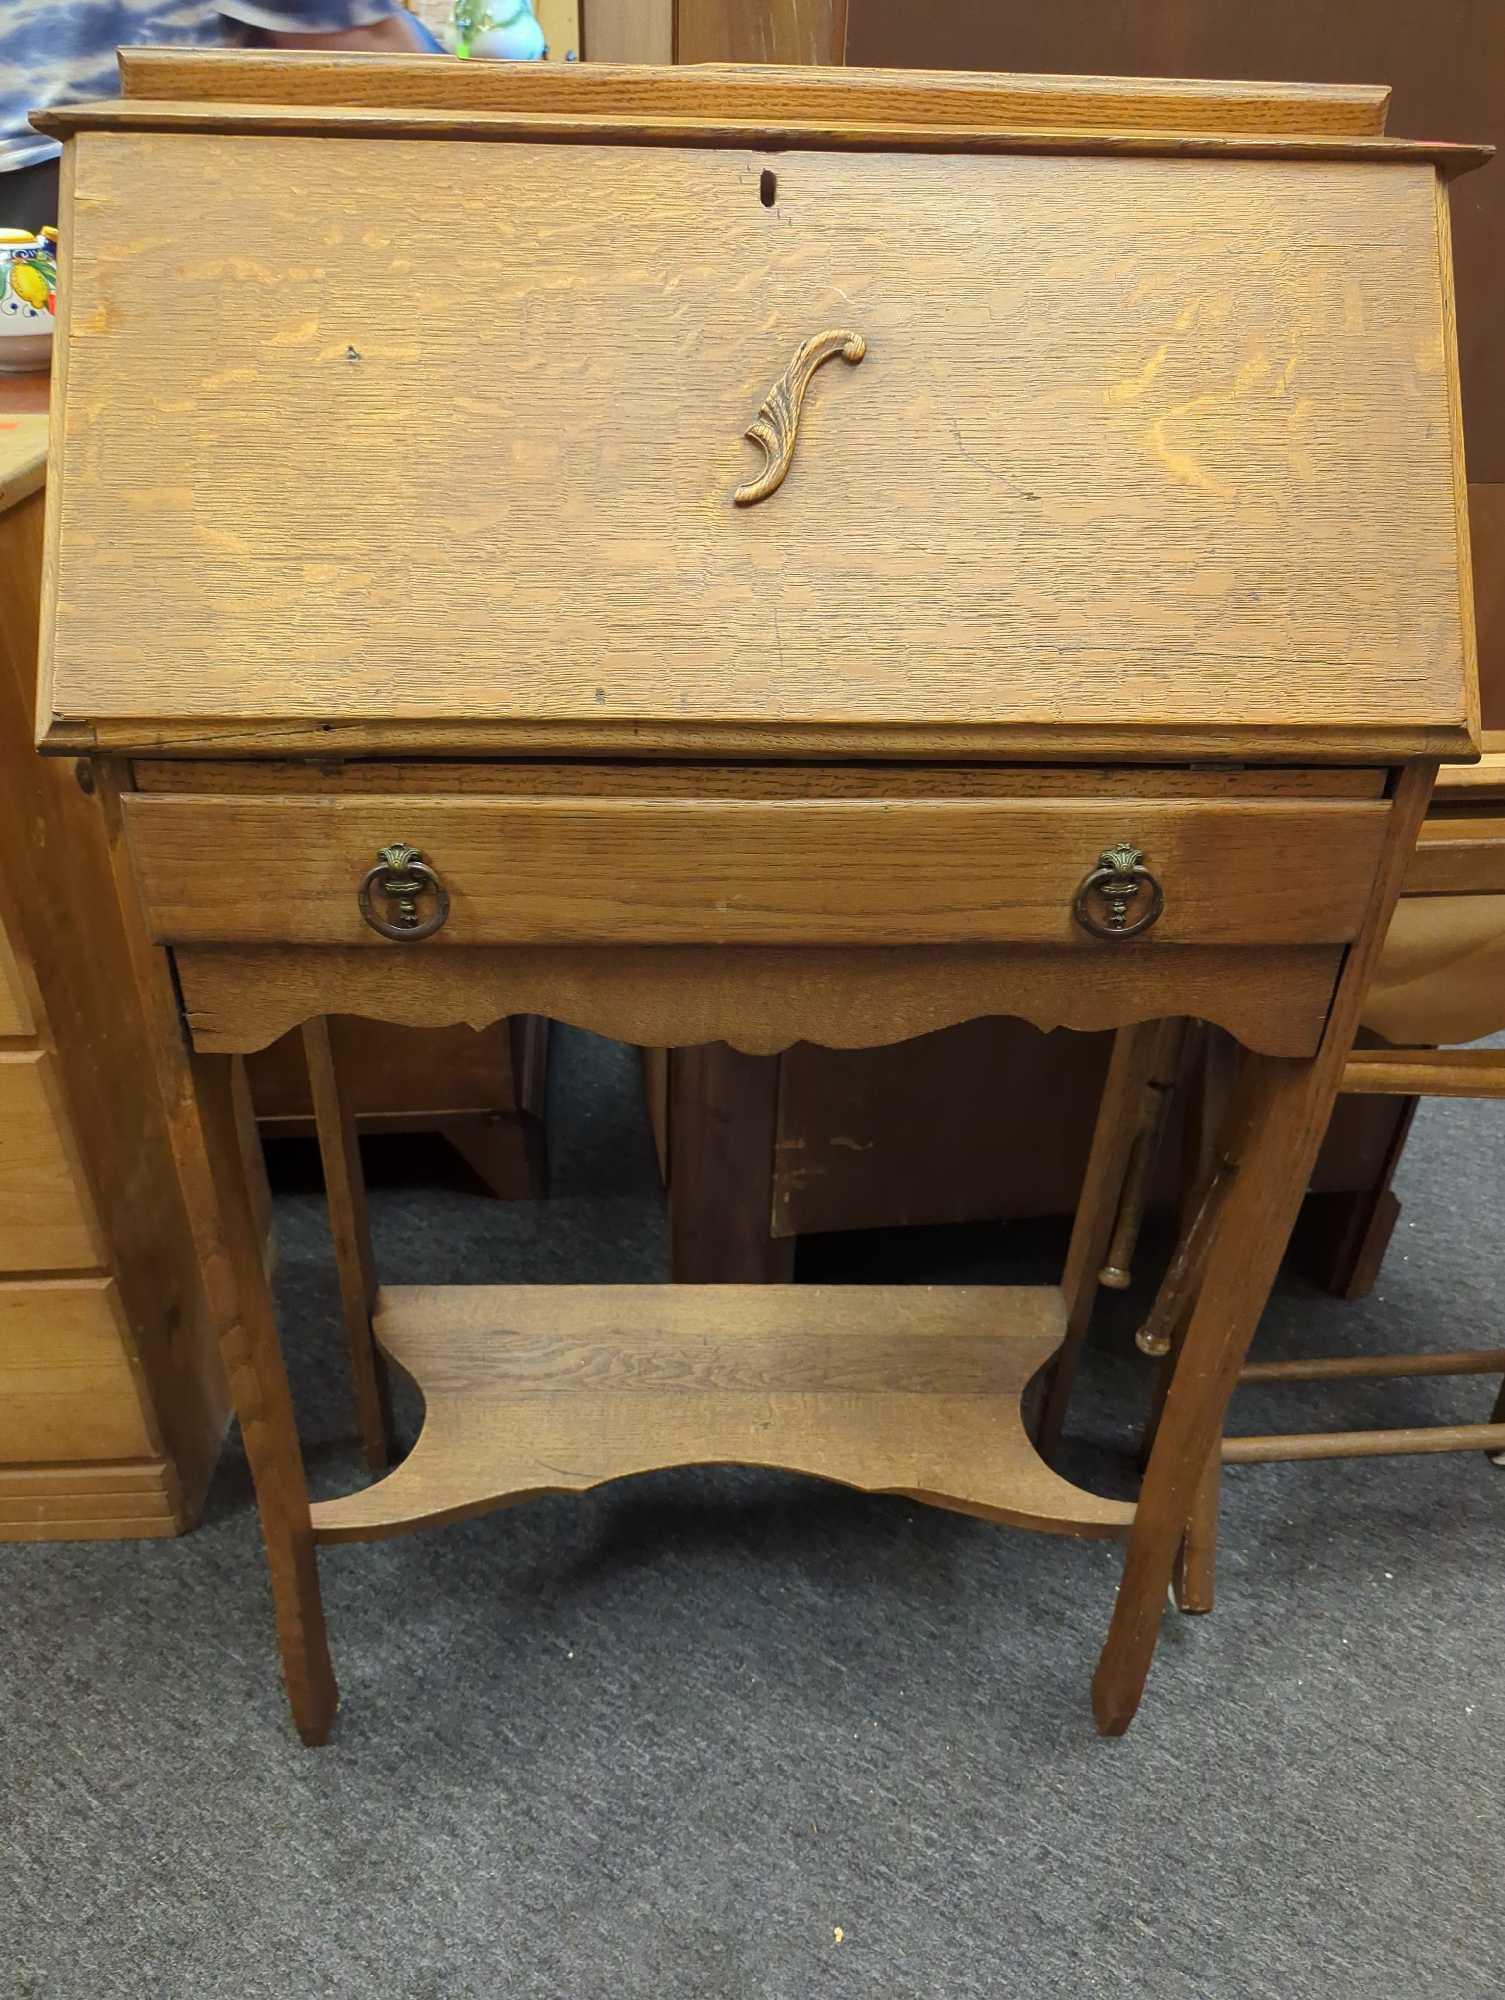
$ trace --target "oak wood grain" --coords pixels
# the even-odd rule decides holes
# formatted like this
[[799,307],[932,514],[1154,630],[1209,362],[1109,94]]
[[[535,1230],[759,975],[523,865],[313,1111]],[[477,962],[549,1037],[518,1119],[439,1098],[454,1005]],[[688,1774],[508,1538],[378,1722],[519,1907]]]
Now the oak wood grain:
[[[1396,135],[1449,134],[1498,143],[1505,134],[1505,97],[1498,84],[1505,67],[1505,10],[1473,0],[1443,0],[1421,12],[1414,0],[1346,0],[1342,6],[1316,6],[1304,0],[1139,0],[1132,6],[1106,6],[1103,0],[1059,0],[1047,7],[1030,0],[993,0],[988,6],[936,7],[931,0],[864,0],[852,16],[851,55],[855,63],[1065,71],[1088,68],[1132,74],[1349,79],[1358,75],[1388,79],[1394,86],[1387,128]],[[1460,291],[1464,397],[1472,479],[1493,482],[1505,479],[1505,345],[1497,334],[1505,309],[1505,179],[1491,172],[1472,181],[1454,214]],[[1505,704],[1505,679],[1495,683]]]
[[72,1130],[62,1100],[53,1057],[44,1051],[0,1052],[0,1271],[74,1270],[101,1265],[105,1253]]
[[849,0],[677,0],[675,58],[679,64],[739,63],[840,66],[844,59]]
[[1481,733],[1481,756],[1471,764],[1445,766],[1439,770],[1429,817],[1445,814],[1456,805],[1468,806],[1479,794],[1495,796],[1505,803],[1505,731],[1491,729],[1486,726]]
[[[830,118],[844,123],[1032,126],[1371,137],[1383,135],[1389,90],[1382,86],[1040,75],[927,70],[809,67],[805,61],[725,65],[708,60],[695,38],[718,30],[697,20],[679,58],[692,69],[643,68],[671,60],[662,27],[655,54],[641,41],[626,67],[604,53],[605,8],[593,4],[587,22],[588,67],[439,65],[398,56],[304,55],[294,62],[275,54],[140,47],[118,52],[125,98],[219,104],[314,105],[534,111],[607,110],[621,117],[754,115],[773,125],[790,116]],[[613,4],[624,16],[620,36],[645,32],[619,0]]]
[[1141,850],[1165,897],[1164,913],[1138,946],[1153,951],[1180,945],[1331,943],[1351,938],[1363,912],[1390,809],[1383,802],[1219,802],[1139,800],[815,801],[567,800],[152,795],[124,801],[127,828],[152,936],[165,943],[312,943],[395,950],[362,916],[355,892],[382,847],[399,840],[418,850],[449,891],[449,918],[425,946],[433,954],[482,944],[761,944],[1048,943],[1099,955],[1129,947],[1092,938],[1071,916],[1076,891],[1103,851],[1124,840]]
[[[138,759],[134,766],[134,787],[140,792],[254,794],[521,796],[543,798],[843,799],[1080,797],[1085,789],[1096,795],[1165,799],[1378,799],[1386,792],[1388,772],[1358,768],[1094,767],[1090,772],[1052,767],[1002,766],[613,763],[328,762]],[[1496,759],[1499,788],[1505,796],[1505,758]],[[1475,783],[1478,767],[1457,767],[1457,774]]]
[[106,1276],[0,1281],[0,1459],[41,1463],[96,1459],[138,1459],[161,1453],[161,1443],[138,1370],[134,1368],[130,1336],[114,1281]]
[[582,58],[594,64],[671,64],[674,58],[675,0],[580,0]]
[[1494,1099],[1505,1098],[1505,1056],[1499,1049],[1419,1049],[1357,1048],[1350,1053],[1339,1087],[1346,1092]]
[[30,1465],[0,1468],[0,1539],[8,1542],[166,1538],[181,1532],[186,1510],[174,1467],[166,1458],[142,1458],[100,1464]]
[[1470,506],[1461,397],[1456,292],[1449,190],[1441,175],[1434,185],[1437,266],[1442,305],[1442,356],[1448,435],[1452,467],[1452,493],[1456,533],[1459,628],[1464,667],[1464,686],[1467,726],[1470,736],[1477,742],[1481,727],[1476,613],[1472,558]]
[[[88,769],[36,757],[29,747],[35,705],[46,498],[39,490],[0,512],[0,912],[16,946],[23,948],[32,1028],[57,1071],[63,1128],[76,1146],[75,1165],[99,1223],[98,1263],[113,1274],[168,1460],[175,1469],[180,1528],[196,1521],[223,1438],[229,1400],[167,1135],[167,1120],[149,1053],[148,1033],[117,897],[103,812]],[[35,1246],[20,1252],[29,1268],[41,1261]]]
[[1494,148],[1441,141],[1108,129],[843,123],[810,119],[778,122],[688,116],[643,118],[598,114],[368,109],[363,107],[238,106],[109,100],[36,112],[30,121],[47,136],[60,140],[100,134],[161,134],[402,140],[539,141],[561,146],[755,148],[766,154],[799,147],[836,152],[1063,155],[1093,158],[1236,161],[1247,160],[1426,166],[1450,181],[1490,163]]
[[740,722],[703,725],[577,722],[568,724],[466,720],[235,722],[149,718],[120,722],[45,721],[38,734],[42,749],[54,755],[129,755],[233,758],[380,759],[549,757],[681,761],[689,757],[930,763],[967,759],[990,762],[1160,764],[1174,758],[1201,763],[1309,764],[1315,756],[1338,765],[1373,765],[1377,759],[1473,759],[1478,745],[1463,738],[1459,726],[1378,725],[1325,727],[1309,724],[1205,725],[1196,732],[1193,758],[1185,725],[1135,722],[1062,732],[1049,723],[954,723],[896,726]]
[[[643,150],[627,173],[601,148],[351,142],[336,176],[318,140],[115,134],[78,142],[68,431],[57,442],[64,536],[43,718],[146,737],[154,719],[221,732],[423,725],[556,733],[619,749],[641,728],[692,747],[696,731],[971,729],[1014,746],[1151,736],[1205,756],[1213,730],[1275,745],[1471,746],[1433,172],[1329,165],[784,153],[775,211],[758,201],[758,156],[734,150]],[[750,450],[740,436],[772,376],[811,329],[849,315],[868,339],[868,359],[808,404],[798,465],[771,502],[734,509]],[[402,289],[438,227],[467,279],[413,330]],[[302,228],[301,187],[325,184],[301,313],[273,279]],[[419,510],[438,530],[420,564],[392,560],[391,520]],[[120,258],[117,216],[161,251]],[[166,606],[173,612],[170,653],[153,641]],[[424,452],[402,442],[421,406]]]
[[142,1002],[151,1072],[166,1113],[169,1140],[212,1325],[216,1333],[256,1490],[286,1690],[296,1726],[306,1744],[326,1740],[339,1697],[329,1656],[295,1415],[268,1287],[264,1238],[247,1165],[233,1058],[196,1056],[191,1050],[170,961],[147,937],[120,821],[122,769],[104,762],[95,768],[131,970]]
[[871,1491],[899,1493],[991,1519],[1081,1536],[1121,1535],[1133,1517],[1132,1505],[1101,1498],[1052,1474],[1028,1443],[1019,1416],[1019,1397],[1061,1337],[1060,1299],[1053,1289],[730,1286],[384,1288],[377,1303],[377,1339],[425,1394],[424,1426],[412,1452],[386,1480],[313,1509],[319,1542],[378,1538],[546,1492],[571,1493],[661,1466],[711,1463],[774,1464]]
[[1439,818],[1428,822],[1409,865],[1405,885],[1405,895],[1505,894],[1505,813],[1482,813],[1465,817]]
[[751,1054],[771,1054],[798,1040],[849,1048],[896,1042],[982,1015],[1011,1014],[1043,1028],[1100,1029],[1177,1013],[1215,1021],[1247,1046],[1273,1054],[1308,1055],[1318,1044],[1342,957],[1338,947],[1198,948],[1097,955],[1053,947],[708,948],[619,946],[374,952],[351,947],[180,947],[172,956],[195,1046],[204,1051],[253,1051],[324,1010],[419,1026],[465,1023],[478,1028],[506,1014],[537,1013],[648,1048],[724,1041]]
[[1430,796],[1434,771],[1421,763],[1399,774],[1394,812],[1364,929],[1348,952],[1321,1045],[1310,1062],[1285,1062],[1247,1057],[1221,1149],[1236,1164],[1149,1456],[1120,1588],[1093,1686],[1094,1715],[1103,1734],[1121,1734],[1132,1720],[1143,1691],[1169,1587],[1208,1461],[1220,1438],[1226,1408],[1272,1285],[1334,1103],[1368,984]]
[[196,1219],[217,1267],[216,1280],[233,1303],[223,1323],[222,1345],[246,1451],[256,1485],[286,1688],[296,1727],[306,1744],[323,1743],[331,1729],[339,1697],[329,1655],[305,1475],[298,1444],[296,1424],[265,1271],[263,1245],[248,1197],[235,1110],[231,1065],[225,1058],[193,1057],[192,1062],[192,1127],[181,1159],[196,1201],[206,1202]]
[[31,1036],[35,1028],[34,1016],[16,953],[4,926],[0,923],[0,1036],[11,1037]]

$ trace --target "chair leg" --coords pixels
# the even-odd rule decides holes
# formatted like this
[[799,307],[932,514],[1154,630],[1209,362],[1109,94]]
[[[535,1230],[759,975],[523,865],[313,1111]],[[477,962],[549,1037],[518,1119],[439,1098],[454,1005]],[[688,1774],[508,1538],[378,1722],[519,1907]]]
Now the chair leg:
[[1114,1041],[1066,1259],[1062,1285],[1067,1315],[1067,1332],[1052,1364],[1035,1432],[1036,1448],[1048,1459],[1058,1447],[1082,1348],[1090,1323],[1101,1271],[1108,1252],[1140,1120],[1140,1105],[1153,1071],[1161,1023],[1151,1021],[1119,1029]]
[[372,1326],[377,1286],[364,1179],[353,1108],[341,1085],[334,1057],[328,1017],[319,1016],[306,1023],[302,1031],[346,1329],[350,1372],[360,1435],[368,1467],[377,1474],[387,1469],[395,1455],[389,1378],[385,1361],[375,1343]]
[[[1505,1422],[1505,1382],[1502,1382],[1501,1388],[1496,1400],[1490,1421],[1496,1423]],[[1492,1464],[1505,1468],[1505,1450],[1489,1454]]]
[[1245,1063],[1227,1147],[1236,1163],[1149,1459],[1127,1551],[1123,1579],[1093,1686],[1094,1712],[1103,1734],[1122,1734],[1132,1719],[1143,1692],[1172,1575],[1209,1460],[1218,1449],[1224,1415],[1250,1340],[1275,1278],[1329,1114],[1335,1079],[1331,1062],[1250,1057]]
[[1215,1448],[1206,1462],[1182,1542],[1173,1579],[1173,1591],[1178,1609],[1187,1614],[1208,1614],[1214,1609],[1218,1529],[1221,1488],[1222,1459],[1220,1446]]
[[175,1146],[205,1266],[205,1278],[219,1323],[222,1351],[255,1485],[266,1551],[286,1689],[298,1733],[311,1746],[326,1741],[339,1700],[329,1654],[307,1489],[294,1412],[245,1173],[235,1113],[232,1057],[192,1055],[193,1100],[175,1121]]

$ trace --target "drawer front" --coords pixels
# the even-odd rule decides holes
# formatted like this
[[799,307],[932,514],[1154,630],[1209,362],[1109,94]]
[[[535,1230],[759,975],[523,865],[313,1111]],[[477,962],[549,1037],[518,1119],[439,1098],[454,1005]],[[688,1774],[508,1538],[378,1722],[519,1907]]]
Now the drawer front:
[[0,1036],[27,1036],[35,1032],[34,1023],[24,987],[16,954],[3,926],[0,926]]
[[0,1054],[0,1271],[71,1269],[92,1266],[102,1261],[49,1056],[42,1053]]
[[[1072,916],[1083,882],[1120,843],[1142,858],[1126,920],[1134,923],[1160,893],[1164,905],[1143,945],[1340,944],[1353,936],[1368,902],[1389,808],[1384,803],[1228,803],[1131,799],[734,801],[397,797],[134,797],[125,802],[129,837],[153,935],[162,943],[331,943],[413,951],[418,939],[389,940],[363,914],[358,892],[369,881],[368,908],[379,921],[401,929],[405,915],[377,872],[382,849],[415,849],[438,882],[417,876],[406,919],[426,929],[449,904],[429,948],[497,944],[1060,944],[1104,953],[1128,949],[1127,939],[1090,935]],[[1088,913],[1111,923],[1101,897],[1091,897]]]
[[110,1278],[73,1280],[0,1282],[0,1463],[48,1464],[76,1460],[144,1458],[160,1449],[145,1415],[116,1286]]

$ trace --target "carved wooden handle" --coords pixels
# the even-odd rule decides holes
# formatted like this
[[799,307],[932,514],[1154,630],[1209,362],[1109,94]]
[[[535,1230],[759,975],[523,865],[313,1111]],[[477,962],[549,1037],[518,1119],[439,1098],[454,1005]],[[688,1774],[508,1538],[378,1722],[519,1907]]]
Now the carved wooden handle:
[[864,336],[847,330],[827,330],[805,341],[761,405],[745,436],[763,448],[767,461],[760,477],[735,489],[734,503],[744,507],[766,498],[782,484],[792,460],[803,396],[815,369],[839,351],[849,364],[859,364],[867,350]]

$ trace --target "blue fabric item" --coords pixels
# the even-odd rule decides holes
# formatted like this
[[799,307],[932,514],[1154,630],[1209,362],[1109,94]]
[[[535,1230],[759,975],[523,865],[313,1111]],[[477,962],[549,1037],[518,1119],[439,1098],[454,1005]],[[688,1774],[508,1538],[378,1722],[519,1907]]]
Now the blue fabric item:
[[373,23],[401,10],[393,0],[211,0],[18,0],[0,0],[0,173],[53,157],[60,148],[28,126],[30,111],[117,94],[118,76],[115,55],[117,47],[153,43],[192,45],[237,43],[244,28],[311,33],[336,32]]

